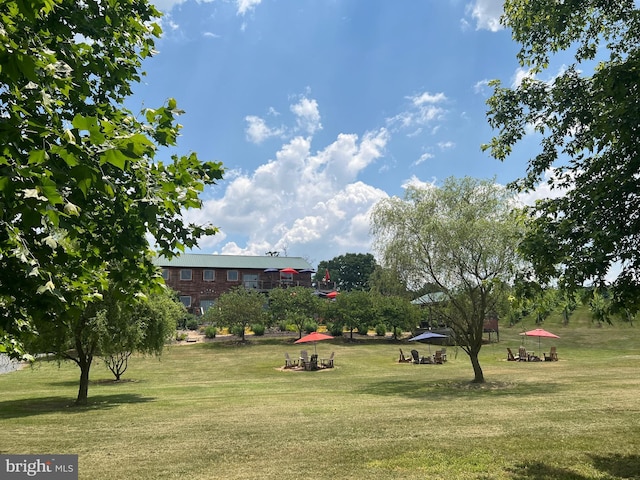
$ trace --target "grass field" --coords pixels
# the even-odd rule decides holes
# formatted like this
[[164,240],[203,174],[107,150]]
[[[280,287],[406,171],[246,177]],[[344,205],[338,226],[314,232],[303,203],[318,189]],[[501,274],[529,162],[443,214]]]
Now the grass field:
[[[254,339],[242,346],[224,342],[168,347],[161,358],[135,358],[121,383],[112,383],[110,373],[99,363],[93,365],[88,407],[73,407],[79,372],[73,365],[42,362],[21,371],[0,375],[0,453],[78,453],[80,479],[426,479],[609,479],[640,479],[640,336],[637,328],[626,325],[597,327],[589,322],[577,322],[567,327],[548,321],[543,327],[561,336],[559,340],[542,339],[542,351],[556,344],[560,362],[524,363],[506,361],[506,347],[518,349],[520,328],[502,328],[500,343],[482,347],[481,360],[487,383],[478,387],[468,383],[474,376],[467,355],[449,346],[446,365],[397,364],[399,346],[408,352],[413,344],[380,340],[349,343],[338,339],[316,345],[321,358],[335,351],[335,369],[316,372],[278,371],[284,363],[284,351],[295,357],[300,348],[289,339]],[[527,347],[538,352],[538,339],[526,339]],[[427,345],[418,345],[421,354],[428,352]]]

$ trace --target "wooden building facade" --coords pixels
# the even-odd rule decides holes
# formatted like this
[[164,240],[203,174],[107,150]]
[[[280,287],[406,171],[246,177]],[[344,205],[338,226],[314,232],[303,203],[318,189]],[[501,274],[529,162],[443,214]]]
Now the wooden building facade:
[[192,314],[201,314],[213,305],[220,295],[239,286],[265,293],[274,288],[285,288],[293,286],[300,286],[312,288],[312,275],[314,271],[309,263],[300,257],[256,256],[197,254],[183,254],[170,260],[159,256],[154,262],[161,270],[166,284],[178,293],[182,302]]

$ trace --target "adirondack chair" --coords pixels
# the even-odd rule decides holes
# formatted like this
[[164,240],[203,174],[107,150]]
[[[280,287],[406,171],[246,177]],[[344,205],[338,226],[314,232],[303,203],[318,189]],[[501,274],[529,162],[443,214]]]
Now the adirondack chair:
[[554,346],[550,348],[550,354],[544,353],[544,357],[545,361],[558,361],[558,358],[556,348],[555,346]]
[[334,353],[333,351],[328,359],[322,359],[321,362],[321,366],[324,368],[333,368],[334,366]]
[[525,347],[519,347],[519,351],[518,358],[519,361],[528,361],[528,355]]
[[287,352],[286,354],[285,352],[285,364],[284,368],[292,368],[299,365],[297,360],[292,360]]
[[304,364],[305,371],[306,370],[317,370],[318,368],[318,356],[317,354],[313,354],[312,356],[311,354],[310,360]]
[[519,356],[514,356],[514,355],[509,347],[507,347],[508,354],[507,359],[509,361],[515,361],[519,360]]
[[436,350],[434,356],[434,363],[437,364],[443,364],[444,362],[441,350]]
[[412,362],[412,358],[410,357],[405,357],[404,353],[403,353],[402,349],[399,349],[400,353],[400,357],[398,361],[399,363],[403,363]]

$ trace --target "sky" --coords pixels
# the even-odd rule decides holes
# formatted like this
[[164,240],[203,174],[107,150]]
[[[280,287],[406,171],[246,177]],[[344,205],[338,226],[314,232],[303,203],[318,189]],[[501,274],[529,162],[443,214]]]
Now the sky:
[[[504,164],[481,150],[481,144],[489,142],[494,133],[488,125],[486,101],[493,92],[486,82],[497,78],[506,86],[514,86],[525,73],[516,58],[519,47],[498,21],[503,9],[501,0],[154,0],[164,15],[160,21],[164,34],[156,43],[157,54],[143,63],[145,75],[126,105],[133,110],[158,107],[172,97],[185,112],[179,119],[183,127],[175,153],[196,152],[201,160],[221,161],[226,169],[225,179],[203,192],[203,208],[186,212],[187,221],[211,223],[221,229],[218,235],[201,239],[199,248],[191,252],[239,255],[261,255],[275,251],[282,256],[301,256],[314,265],[347,253],[372,253],[369,214],[376,202],[390,196],[403,196],[406,185],[416,182],[438,184],[448,177],[472,176],[505,184],[524,175],[534,140],[528,138]],[[544,194],[536,191],[528,200]]]

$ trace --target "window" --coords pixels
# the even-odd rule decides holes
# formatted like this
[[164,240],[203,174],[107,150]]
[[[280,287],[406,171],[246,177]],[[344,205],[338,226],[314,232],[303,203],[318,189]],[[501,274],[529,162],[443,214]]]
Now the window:
[[258,287],[258,275],[256,274],[243,274],[243,283],[245,288],[250,289],[257,289]]
[[188,281],[192,280],[192,270],[190,269],[184,269],[180,270],[180,280],[188,280]]
[[191,296],[182,296],[181,294],[180,299],[180,300],[187,308],[191,307]]
[[162,278],[165,280],[169,280],[169,270],[165,268],[163,268],[162,271]]
[[213,270],[204,270],[203,273],[203,280],[206,281],[214,281],[215,279],[215,271]]
[[215,302],[215,300],[201,300],[200,303],[200,305],[204,312],[205,312],[210,308],[214,306]]
[[227,272],[227,281],[238,281],[239,279],[238,271],[236,270],[230,270],[228,271]]

